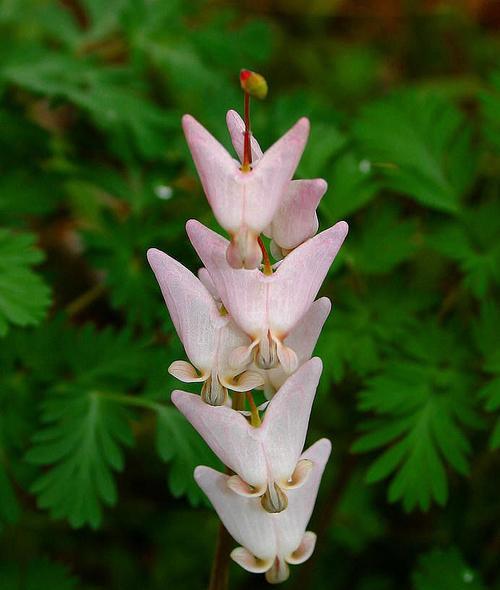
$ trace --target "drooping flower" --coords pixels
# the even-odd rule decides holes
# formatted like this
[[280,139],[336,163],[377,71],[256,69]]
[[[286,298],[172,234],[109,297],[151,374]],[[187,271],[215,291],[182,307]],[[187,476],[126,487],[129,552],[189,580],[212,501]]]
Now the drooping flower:
[[222,462],[236,474],[227,480],[232,490],[238,494],[249,497],[261,497],[262,506],[270,512],[279,512],[287,507],[287,491],[303,484],[309,475],[310,464],[299,460],[305,440],[312,405],[322,369],[320,358],[313,358],[306,363],[287,380],[269,403],[261,426],[255,428],[238,412],[226,406],[211,407],[203,403],[198,396],[182,391],[173,391],[172,401],[191,423]]
[[250,346],[242,346],[234,350],[228,362],[235,368],[246,367],[253,356],[257,365],[266,370],[281,365],[284,371],[289,374],[296,370],[298,363],[297,353],[283,342],[310,307],[348,231],[346,222],[340,222],[305,242],[287,256],[272,275],[266,275],[258,270],[242,270],[229,267],[225,258],[228,241],[195,220],[189,220],[186,226],[190,240],[211,276],[224,305],[236,323],[252,340]]
[[[325,180],[319,179],[291,180],[286,189],[283,198],[270,223],[263,231],[266,236],[272,239],[271,246],[271,251],[276,258],[282,258],[284,254],[293,249],[309,238],[316,234],[319,225],[316,210],[321,199],[327,189],[327,184]],[[232,142],[240,160],[243,161],[244,147],[244,138],[245,126],[243,121],[236,111],[230,110],[227,114],[226,119]],[[252,160],[254,164],[258,162],[263,153],[257,140],[252,135],[251,142]]]
[[228,388],[237,391],[247,391],[263,383],[263,377],[254,371],[236,371],[229,366],[228,357],[235,347],[249,345],[249,339],[236,325],[227,314],[221,314],[213,297],[196,277],[187,269],[168,255],[156,249],[149,249],[148,260],[156,276],[177,333],[192,364],[182,360],[174,361],[169,368],[169,372],[183,382],[203,382],[202,399],[213,406],[225,403]]
[[303,117],[282,137],[247,171],[241,170],[241,166],[209,132],[191,116],[185,115],[183,119],[184,132],[206,195],[218,222],[231,236],[231,242],[226,247],[227,262],[234,268],[242,268],[253,269],[258,267],[262,259],[262,254],[257,241],[258,236],[271,222],[282,201],[285,192],[294,173],[305,146],[309,131],[309,121]]
[[247,571],[255,573],[266,573],[267,582],[276,583],[285,581],[289,575],[288,564],[300,564],[307,560],[314,551],[317,536],[312,532],[306,530],[315,502],[323,471],[331,451],[331,442],[322,438],[303,453],[299,459],[309,462],[312,466],[309,477],[302,487],[290,490],[288,497],[288,509],[278,514],[269,514],[262,509],[257,499],[234,494],[228,485],[230,477],[205,466],[196,467],[195,478],[210,500],[227,530],[241,546],[233,550],[231,554],[232,559]]

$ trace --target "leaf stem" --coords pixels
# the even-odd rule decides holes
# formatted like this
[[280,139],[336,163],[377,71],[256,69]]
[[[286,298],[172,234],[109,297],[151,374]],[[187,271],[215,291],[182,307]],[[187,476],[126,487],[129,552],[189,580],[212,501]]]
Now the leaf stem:
[[208,590],[227,590],[229,577],[229,557],[231,546],[231,537],[222,523],[220,523],[218,532],[216,548],[215,554],[213,562]]
[[152,410],[156,412],[161,411],[164,407],[163,405],[148,399],[129,395],[98,392],[97,394],[99,397],[127,405],[146,408]]
[[258,427],[261,425],[261,421],[258,408],[257,408],[254,400],[251,391],[246,391],[246,398],[250,406],[251,414],[251,425],[254,427]]

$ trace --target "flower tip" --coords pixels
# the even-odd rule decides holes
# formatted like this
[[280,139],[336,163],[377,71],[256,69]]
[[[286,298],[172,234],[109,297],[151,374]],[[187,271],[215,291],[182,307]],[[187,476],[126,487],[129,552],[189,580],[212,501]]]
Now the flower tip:
[[262,75],[246,69],[242,69],[240,72],[240,84],[242,89],[251,96],[260,99],[266,98],[268,91],[268,87],[267,82]]

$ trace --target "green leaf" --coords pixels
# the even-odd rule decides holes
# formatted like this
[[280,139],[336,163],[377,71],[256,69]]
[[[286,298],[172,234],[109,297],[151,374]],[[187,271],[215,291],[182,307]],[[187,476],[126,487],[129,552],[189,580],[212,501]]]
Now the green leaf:
[[465,425],[476,427],[482,425],[474,410],[474,400],[471,396],[472,385],[470,376],[461,367],[464,353],[450,334],[431,324],[423,327],[404,345],[405,355],[397,354],[388,361],[383,372],[368,380],[366,388],[360,393],[358,406],[361,411],[374,413],[377,418],[366,420],[361,427],[363,433],[353,446],[353,451],[360,452],[384,449],[369,468],[366,478],[368,482],[376,482],[393,474],[388,493],[389,502],[401,501],[408,512],[416,507],[426,511],[433,500],[443,506],[449,494],[444,461],[461,474],[468,474],[471,446],[464,430]]
[[462,114],[451,104],[437,96],[407,91],[395,94],[364,108],[354,127],[355,136],[369,161],[380,171],[384,184],[394,191],[408,195],[425,206],[448,212],[457,212],[464,197],[473,180],[475,168],[475,158],[471,143],[471,132]]
[[477,573],[467,565],[460,553],[456,548],[453,547],[445,550],[436,549],[420,557],[417,569],[413,572],[412,579],[414,590],[486,590]]
[[498,238],[500,231],[500,207],[497,201],[487,201],[480,206],[464,211],[456,220],[440,225],[428,238],[428,243],[436,250],[442,254],[456,261],[465,277],[464,284],[477,298],[483,298],[494,284],[500,285],[500,245]]
[[16,234],[8,230],[0,228],[0,336],[4,336],[8,330],[9,323],[21,326],[33,325],[39,323],[44,317],[50,302],[50,290],[40,276],[31,270],[31,266],[41,261],[43,257],[42,253],[34,247],[35,237],[31,234]]
[[493,73],[490,80],[492,87],[480,94],[482,116],[483,122],[483,132],[485,136],[499,154],[500,152],[500,71]]
[[207,503],[206,497],[194,481],[193,474],[194,468],[199,465],[207,465],[221,470],[222,466],[202,439],[182,415],[174,407],[160,407],[158,411],[157,436],[157,449],[161,459],[170,464],[169,479],[170,492],[176,497],[186,495],[193,506]]
[[486,373],[491,376],[490,380],[479,390],[480,397],[485,400],[485,409],[497,416],[492,431],[490,439],[490,448],[495,449],[500,448],[500,418],[498,415],[500,408],[500,337],[498,331],[498,327],[500,324],[500,311],[497,304],[491,300],[485,300],[482,305],[480,314],[473,326],[473,334],[476,346],[484,357],[483,368]]
[[70,574],[70,573],[65,565],[45,559],[30,559],[28,563],[24,564],[14,564],[6,563],[0,564],[0,587],[6,590],[76,590],[78,586],[78,580]]
[[108,399],[98,391],[84,391],[70,389],[52,397],[44,403],[42,419],[46,426],[33,437],[33,446],[26,457],[29,462],[49,468],[33,483],[32,492],[36,494],[38,507],[50,510],[52,518],[67,518],[71,525],[76,528],[87,525],[97,529],[102,519],[102,502],[112,507],[117,501],[116,486],[113,477],[113,471],[122,471],[124,464],[123,445],[131,446],[133,441],[127,412],[116,402]]
[[410,257],[415,249],[413,238],[416,232],[416,221],[412,219],[401,219],[397,206],[393,207],[388,203],[384,203],[381,207],[372,207],[367,211],[362,220],[363,225],[359,226],[354,222],[351,226],[352,237],[347,241],[340,254],[343,259],[358,272],[369,274],[383,274],[394,270],[396,266]]

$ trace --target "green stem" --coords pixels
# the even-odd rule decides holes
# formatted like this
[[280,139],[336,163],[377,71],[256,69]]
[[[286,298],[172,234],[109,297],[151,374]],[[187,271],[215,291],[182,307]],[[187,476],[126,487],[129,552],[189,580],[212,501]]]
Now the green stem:
[[161,411],[164,407],[163,405],[148,399],[143,398],[129,395],[121,394],[106,393],[98,392],[99,397],[120,403],[127,405],[141,407],[146,408],[152,410],[156,412]]

